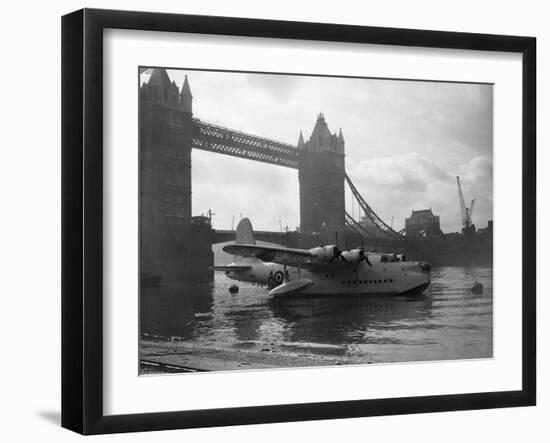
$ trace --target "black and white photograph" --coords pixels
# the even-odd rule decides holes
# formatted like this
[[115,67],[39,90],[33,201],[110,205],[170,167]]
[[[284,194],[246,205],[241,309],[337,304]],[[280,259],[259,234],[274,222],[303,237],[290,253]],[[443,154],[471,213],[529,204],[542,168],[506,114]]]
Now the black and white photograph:
[[493,84],[412,79],[324,76],[307,74],[221,71],[141,65],[138,70],[139,120],[139,375],[217,371],[257,370],[477,359],[493,358]]
[[545,321],[550,285],[544,270],[550,267],[550,156],[541,141],[550,139],[550,88],[542,84],[550,75],[550,28],[544,2],[464,1],[453,5],[434,0],[374,2],[212,0],[193,2],[31,0],[5,3],[2,26],[4,137],[2,162],[2,337],[2,441],[74,443],[88,436],[96,443],[123,441],[141,442],[266,443],[369,441],[412,443],[539,442],[549,433],[550,385],[543,380],[550,367],[550,322]]

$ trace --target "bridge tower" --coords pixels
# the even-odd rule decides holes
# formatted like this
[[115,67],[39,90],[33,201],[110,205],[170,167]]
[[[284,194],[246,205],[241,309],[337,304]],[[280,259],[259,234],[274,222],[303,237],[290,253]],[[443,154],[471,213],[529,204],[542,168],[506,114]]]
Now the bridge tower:
[[179,280],[191,271],[192,259],[200,260],[202,254],[197,254],[200,244],[192,218],[191,189],[191,154],[193,135],[192,95],[187,76],[180,90],[174,81],[171,81],[165,69],[150,69],[140,75],[144,81],[139,92],[140,212],[140,253],[142,274],[157,274],[162,276],[163,280]]
[[298,143],[298,159],[300,198],[300,214],[301,232],[306,233],[333,231],[345,227],[345,143],[341,129],[337,135],[330,132],[328,126],[322,113],[320,113],[308,142],[304,141],[301,131]]

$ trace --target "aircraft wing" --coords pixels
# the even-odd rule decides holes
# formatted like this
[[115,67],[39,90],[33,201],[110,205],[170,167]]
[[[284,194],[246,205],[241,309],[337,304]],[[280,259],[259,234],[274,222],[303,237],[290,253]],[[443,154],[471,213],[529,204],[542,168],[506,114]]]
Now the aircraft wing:
[[223,247],[223,251],[230,254],[242,257],[255,257],[265,262],[269,262],[281,264],[286,264],[290,266],[295,266],[298,262],[301,264],[310,262],[316,257],[309,250],[286,248],[285,247],[269,246],[242,244],[231,244]]
[[254,257],[263,261],[296,267],[298,264],[303,268],[315,272],[324,272],[345,267],[352,265],[340,260],[331,260],[325,257],[320,257],[309,250],[301,249],[288,248],[281,246],[253,245],[249,244],[231,244],[222,248],[224,252],[234,255],[247,258]]
[[236,265],[229,264],[231,265],[227,265],[213,266],[210,268],[216,271],[244,271],[252,268],[252,266],[244,265]]

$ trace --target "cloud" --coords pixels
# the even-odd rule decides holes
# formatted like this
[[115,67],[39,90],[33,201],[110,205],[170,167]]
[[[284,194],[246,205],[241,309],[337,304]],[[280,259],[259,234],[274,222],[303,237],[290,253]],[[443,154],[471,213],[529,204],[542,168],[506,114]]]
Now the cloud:
[[460,231],[460,210],[456,180],[456,175],[460,175],[465,199],[477,197],[479,201],[474,217],[474,222],[478,222],[479,226],[486,226],[487,220],[492,219],[492,164],[489,158],[480,155],[459,166],[457,171],[447,171],[437,162],[418,153],[412,153],[365,160],[348,166],[349,175],[357,188],[375,212],[387,222],[394,218],[394,228],[401,229],[404,225],[404,220],[414,210],[431,208],[435,214],[440,215],[442,230],[449,232]]
[[235,219],[235,227],[241,215],[250,218],[255,230],[279,230],[279,219],[284,229],[287,225],[293,231],[299,224],[299,198],[298,175],[296,170],[274,166],[253,161],[201,151],[193,151],[192,168],[193,214],[206,213],[210,207],[216,214],[213,220],[214,226],[220,229],[230,229]]
[[255,93],[261,93],[269,96],[277,101],[286,101],[293,97],[303,81],[303,77],[298,76],[280,75],[248,75],[246,78],[252,94]]
[[[283,75],[171,70],[169,74],[180,87],[187,73],[193,96],[194,117],[230,128],[296,145],[300,129],[308,138],[314,126],[317,113],[323,112],[331,131],[336,133],[341,126],[346,142],[346,161],[348,173],[368,202],[387,223],[394,217],[394,227],[401,228],[412,209],[431,208],[440,215],[443,230],[459,231],[460,222],[456,175],[460,175],[466,199],[478,198],[473,222],[483,227],[492,216],[493,87],[488,85],[391,80],[288,76]],[[233,216],[248,215],[258,229],[278,230],[280,220],[292,229],[299,224],[299,208],[297,171],[217,154],[193,151],[193,214],[205,213],[210,207],[215,213],[214,226],[229,229]],[[351,202],[348,194],[347,208],[351,213]]]

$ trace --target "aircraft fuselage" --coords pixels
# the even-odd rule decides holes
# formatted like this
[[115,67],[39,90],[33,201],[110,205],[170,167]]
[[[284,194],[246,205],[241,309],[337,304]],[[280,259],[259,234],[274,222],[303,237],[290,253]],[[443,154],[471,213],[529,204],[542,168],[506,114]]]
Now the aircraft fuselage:
[[258,262],[250,264],[250,268],[242,270],[228,270],[224,273],[231,279],[248,282],[264,286],[271,289],[287,282],[299,279],[310,279],[312,283],[296,292],[280,296],[310,295],[395,295],[410,292],[421,292],[429,285],[431,276],[430,267],[427,263],[404,261],[390,254],[368,253],[368,262],[360,262],[353,266],[343,266],[336,270],[334,266],[326,266],[326,270],[321,268],[311,271],[291,266],[285,266],[274,263]]

